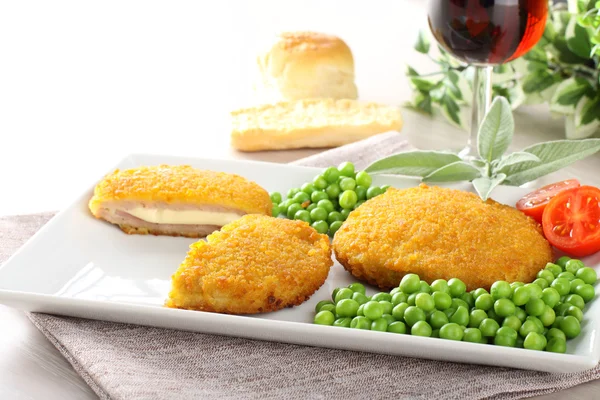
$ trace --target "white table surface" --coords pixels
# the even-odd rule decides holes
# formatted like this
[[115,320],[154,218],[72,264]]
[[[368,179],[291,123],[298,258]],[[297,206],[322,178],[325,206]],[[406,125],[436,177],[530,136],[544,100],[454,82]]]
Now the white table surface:
[[[251,101],[249,88],[253,48],[261,36],[280,30],[314,30],[338,34],[348,42],[355,56],[357,80],[361,99],[401,105],[411,95],[404,72],[406,62],[425,71],[432,68],[428,60],[411,49],[417,29],[426,27],[424,0],[355,1],[157,1],[117,1],[89,2],[59,0],[0,3],[0,216],[61,209],[130,151],[287,162],[314,153],[318,150],[242,154],[230,149],[227,122],[228,111]],[[21,312],[0,305],[0,399],[90,399],[97,398],[66,361]],[[405,110],[403,134],[415,147],[440,149],[460,146],[467,135],[443,122]],[[544,140],[559,139],[563,134],[562,120],[552,120],[545,106],[519,108],[515,115],[517,130],[513,150]],[[600,154],[542,179],[539,184],[576,176],[586,184],[600,185]],[[549,399],[577,399],[600,398],[600,380],[540,398]]]

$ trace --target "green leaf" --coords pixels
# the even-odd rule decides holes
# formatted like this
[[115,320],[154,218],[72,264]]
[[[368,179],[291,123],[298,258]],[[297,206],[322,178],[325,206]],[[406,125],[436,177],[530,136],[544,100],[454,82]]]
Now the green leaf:
[[480,157],[490,162],[501,157],[511,144],[514,131],[514,122],[511,108],[506,98],[502,97],[497,97],[493,102],[488,112],[485,116],[479,129],[477,138],[478,146],[478,152]]
[[572,18],[567,27],[566,34],[566,42],[568,47],[572,52],[580,57],[585,58],[590,58],[592,46],[591,45],[589,36],[585,27],[583,27],[577,23],[577,18]]
[[530,153],[524,152],[514,152],[502,158],[494,170],[498,172],[503,172],[504,169],[510,166],[525,162],[530,162],[539,163],[540,159],[535,155]]
[[409,65],[407,65],[406,68],[406,75],[410,77],[415,76],[419,76],[419,73],[413,68]]
[[589,124],[595,120],[600,118],[600,93],[595,98],[590,100],[586,102],[582,109],[581,114],[581,125],[585,125]]
[[432,101],[431,97],[428,95],[417,91],[414,97],[413,105],[416,110],[432,115],[433,114]]
[[375,161],[364,170],[370,173],[393,174],[424,177],[444,166],[461,160],[460,157],[453,153],[430,151],[422,151],[419,150],[415,151],[403,152]]
[[550,102],[565,106],[572,106],[578,103],[581,98],[588,93],[593,90],[592,86],[588,80],[578,77],[577,78],[571,77],[560,83]]
[[585,58],[579,56],[572,52],[567,45],[566,38],[561,36],[557,35],[556,39],[553,44],[557,51],[557,56],[559,61],[566,64],[585,64],[589,59],[589,55]]
[[423,31],[419,31],[416,43],[415,42],[414,49],[417,51],[421,53],[426,54],[429,52],[430,48],[430,42]]
[[519,186],[556,171],[584,158],[596,153],[600,150],[600,139],[584,139],[580,140],[562,140],[546,142],[530,146],[522,151],[536,155],[540,159],[540,163],[530,162],[526,162],[514,165],[505,169],[507,177],[505,181],[509,185]]
[[493,189],[504,181],[507,175],[501,173],[492,178],[486,177],[475,178],[472,182],[473,185],[478,194],[484,201],[488,199]]
[[442,114],[450,121],[460,126],[461,126],[460,113],[460,108],[457,103],[452,97],[448,95],[444,95],[440,101]]
[[434,82],[426,78],[416,77],[411,77],[410,80],[411,82],[416,88],[417,89],[421,91],[427,92],[434,88],[436,86],[436,82]]
[[444,81],[444,83],[450,92],[453,97],[458,100],[462,100],[463,98],[460,88],[458,87],[459,79],[459,74],[453,70],[447,72],[447,77]]
[[598,132],[600,127],[600,121],[596,120],[589,124],[585,125],[577,125],[575,121],[577,116],[573,115],[567,115],[565,118],[565,135],[567,139],[583,139],[592,136]]
[[472,165],[464,161],[457,161],[439,168],[423,178],[423,182],[447,182],[466,181],[470,181],[481,176],[481,171]]
[[551,73],[546,70],[539,70],[526,76],[523,81],[523,91],[526,93],[540,92],[554,84],[556,78]]

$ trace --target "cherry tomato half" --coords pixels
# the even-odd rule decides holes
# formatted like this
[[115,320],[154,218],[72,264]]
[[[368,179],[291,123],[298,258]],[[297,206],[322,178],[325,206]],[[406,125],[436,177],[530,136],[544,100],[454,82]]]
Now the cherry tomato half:
[[590,186],[582,186],[563,191],[550,200],[543,214],[543,230],[547,240],[555,247],[573,256],[582,257],[592,254],[600,250],[600,189]]
[[562,191],[580,186],[580,182],[575,179],[570,179],[547,185],[528,194],[521,198],[516,204],[516,208],[534,219],[541,224],[544,210],[549,201],[555,196]]

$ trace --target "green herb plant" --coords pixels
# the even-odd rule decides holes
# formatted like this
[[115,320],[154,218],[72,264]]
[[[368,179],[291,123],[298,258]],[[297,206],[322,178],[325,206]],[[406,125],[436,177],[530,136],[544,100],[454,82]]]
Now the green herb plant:
[[600,151],[600,139],[561,140],[545,142],[533,145],[522,150],[505,155],[512,141],[514,130],[514,121],[509,101],[504,97],[496,97],[481,124],[478,132],[477,143],[478,157],[471,159],[462,159],[456,154],[449,152],[419,150],[399,153],[379,160],[368,166],[365,171],[372,174],[395,174],[418,177],[424,182],[445,182],[470,181],[481,198],[485,201],[499,184],[519,186],[556,171]]
[[[494,67],[493,80],[493,97],[504,96],[515,110],[522,105],[547,103],[553,116],[564,119],[566,139],[580,139],[590,137],[600,133],[600,0],[569,0],[567,4],[551,2],[544,34],[536,46],[523,56],[513,61]],[[439,70],[432,73],[420,74],[409,65],[406,72],[413,90],[413,95],[408,107],[429,115],[443,115],[451,124],[467,130],[472,99],[473,68],[458,61],[438,45],[439,55],[432,55],[430,39],[424,32],[420,32],[414,47],[416,51],[427,55],[439,66]]]

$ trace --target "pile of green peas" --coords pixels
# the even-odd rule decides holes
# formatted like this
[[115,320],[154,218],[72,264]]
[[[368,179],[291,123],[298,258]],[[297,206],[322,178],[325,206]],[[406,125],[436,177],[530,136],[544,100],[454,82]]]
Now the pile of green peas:
[[405,275],[398,286],[389,292],[380,292],[367,297],[365,285],[354,283],[345,288],[336,288],[332,294],[332,300],[321,301],[316,305],[314,323],[324,325],[413,335],[561,353],[566,353],[567,340],[579,336],[585,307],[595,296],[594,286],[597,280],[597,275],[594,269],[585,266],[580,260],[562,257],[555,263],[550,263],[537,274],[537,279],[531,283],[496,281],[488,290],[481,288],[467,292],[465,283],[456,278],[448,280],[438,279],[429,284],[414,274]]
[[372,178],[366,171],[355,172],[355,165],[350,162],[345,162],[336,167],[327,168],[311,182],[304,183],[300,188],[293,188],[288,191],[286,200],[279,191],[270,193],[271,200],[273,204],[272,215],[277,216],[282,215],[292,219],[305,221],[320,233],[333,236],[351,212],[366,201],[383,193],[387,190],[388,186],[372,186]]

